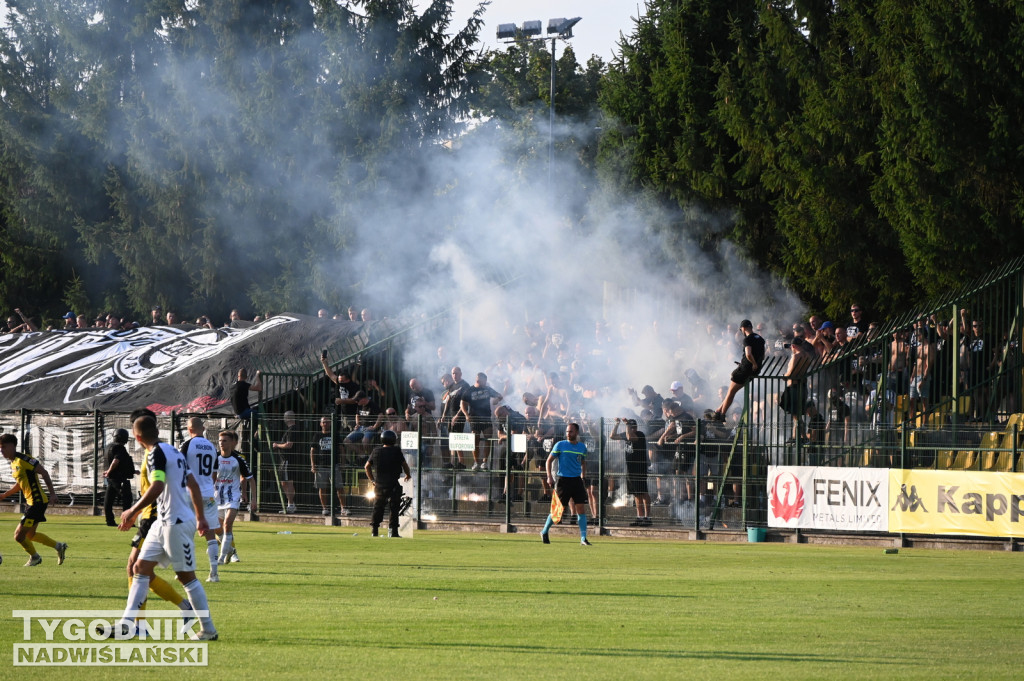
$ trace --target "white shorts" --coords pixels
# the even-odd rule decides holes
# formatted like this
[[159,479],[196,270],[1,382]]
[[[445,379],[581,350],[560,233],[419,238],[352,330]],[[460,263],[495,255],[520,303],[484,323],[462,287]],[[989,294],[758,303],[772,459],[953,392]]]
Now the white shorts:
[[217,529],[220,523],[217,504],[215,497],[204,498],[203,510],[203,514],[207,524],[208,529],[213,530]]
[[152,525],[138,555],[138,559],[157,563],[162,567],[171,566],[175,572],[190,572],[195,571],[195,550],[193,538],[196,528],[193,523],[183,522],[169,525],[158,521]]
[[218,508],[222,511],[226,509],[239,509],[241,498],[240,490],[232,486],[225,486],[217,489],[216,496]]

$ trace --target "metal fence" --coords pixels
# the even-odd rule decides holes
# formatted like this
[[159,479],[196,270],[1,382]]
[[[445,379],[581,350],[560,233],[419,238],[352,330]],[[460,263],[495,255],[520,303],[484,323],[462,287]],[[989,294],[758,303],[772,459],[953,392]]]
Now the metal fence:
[[[1016,417],[1022,406],[1021,345],[1024,316],[1024,261],[1019,259],[964,288],[898,318],[875,324],[845,344],[828,347],[820,343],[806,372],[788,380],[793,347],[780,341],[771,348],[763,369],[744,392],[744,408],[751,441],[766,449],[770,463],[791,465],[974,468],[985,465],[995,452],[1003,470],[1017,470]],[[793,393],[800,396],[800,405],[786,403]],[[971,451],[975,456],[940,454]]]
[[[650,493],[649,525],[639,521],[638,496],[628,492],[626,451],[622,441],[609,439],[614,424],[603,418],[581,421],[581,440],[587,444],[589,513],[602,528],[649,527],[665,531],[737,531],[766,525],[766,473],[768,464],[834,465],[1024,472],[1022,451],[1024,415],[1015,414],[996,429],[987,424],[965,424],[955,429],[929,424],[910,429],[893,426],[866,429],[851,436],[853,444],[813,446],[795,443],[769,446],[759,442],[764,434],[742,424],[732,429],[700,420],[694,441],[665,447],[655,445],[657,431],[649,433],[645,482]],[[430,419],[419,417],[409,423],[397,417],[381,427],[418,435],[419,447],[404,450],[415,480],[414,514],[421,527],[443,522],[485,522],[517,526],[543,523],[551,507],[544,465],[554,437],[535,437],[529,432],[506,437],[511,425],[496,420],[468,422],[466,432],[454,437]],[[258,483],[258,507],[263,516],[292,515],[295,520],[366,525],[372,508],[371,489],[363,467],[380,434],[356,438],[340,415],[297,414],[292,438],[285,437],[287,423],[283,416],[262,414],[251,437],[247,423],[224,417],[203,416],[207,437],[215,442],[221,430],[241,431],[244,443],[242,449],[253,467]],[[54,414],[27,412],[0,415],[0,429],[20,435],[21,449],[43,461],[58,491],[54,504],[87,507],[99,514],[103,497],[104,454],[117,428],[130,427],[124,414]],[[187,437],[185,413],[159,417],[162,439],[179,446]],[[8,467],[0,469],[0,484],[13,484]],[[141,451],[133,441],[128,447],[139,467]],[[274,447],[291,440],[291,448]]]

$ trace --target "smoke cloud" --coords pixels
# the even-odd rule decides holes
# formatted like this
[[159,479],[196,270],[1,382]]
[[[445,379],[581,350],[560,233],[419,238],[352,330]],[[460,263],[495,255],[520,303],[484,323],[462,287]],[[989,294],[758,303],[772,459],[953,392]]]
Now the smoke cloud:
[[[522,140],[507,122],[491,121],[458,135],[376,159],[341,162],[321,137],[296,134],[295,130],[327,130],[328,122],[309,122],[311,96],[267,91],[267,83],[254,83],[247,92],[227,92],[205,84],[220,66],[189,61],[187,56],[155,67],[149,88],[155,134],[167,139],[167,158],[128,157],[136,172],[173,176],[175,159],[195,159],[199,172],[218,177],[217,191],[183,197],[183,214],[172,217],[202,233],[182,234],[182,241],[197,252],[195,270],[204,270],[203,250],[237,252],[237,268],[259,268],[265,254],[306,267],[311,248],[321,259],[307,266],[311,289],[330,292],[338,304],[370,308],[375,316],[415,322],[452,309],[444,324],[418,336],[406,353],[406,371],[437,393],[439,372],[458,363],[471,383],[477,371],[489,372],[492,386],[509,392],[509,406],[522,411],[521,392],[543,390],[542,372],[558,371],[589,412],[613,416],[629,403],[624,388],[651,384],[661,394],[693,369],[710,387],[699,407],[717,405],[717,387],[726,383],[740,350],[721,336],[722,326],[747,318],[774,327],[802,316],[802,305],[778,280],[755,270],[728,244],[706,252],[699,237],[726,229],[730,215],[654,208],[650,197],[626,196],[599,187],[597,179],[579,168],[573,143],[594,143],[598,124],[558,119],[554,128],[557,153],[548,167],[546,116],[533,132],[534,154],[520,159]],[[334,237],[329,244],[310,243],[309,229],[327,215],[331,224],[316,228]],[[369,110],[359,127],[381,135],[383,112]],[[226,196],[236,175],[261,192]],[[219,221],[238,226],[226,232],[201,231],[205,223]],[[232,272],[210,271],[205,276],[230,287]],[[179,119],[179,101],[189,101],[194,120]],[[241,54],[239,64],[258,64],[260,56]],[[167,296],[186,301],[191,292],[163,291]],[[338,195],[360,186],[359,195]],[[293,127],[268,125],[293,120]]]

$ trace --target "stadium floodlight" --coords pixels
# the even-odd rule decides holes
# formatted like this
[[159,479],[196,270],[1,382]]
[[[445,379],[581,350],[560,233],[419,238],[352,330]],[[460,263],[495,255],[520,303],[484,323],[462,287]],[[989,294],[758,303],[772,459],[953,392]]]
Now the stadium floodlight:
[[504,23],[498,25],[497,32],[497,39],[502,40],[515,40],[517,33],[517,29],[515,23]]
[[[558,39],[566,40],[572,38],[572,29],[583,17],[568,18],[549,18],[547,30],[548,36],[551,40],[551,69],[549,107],[549,160],[548,164],[549,186],[553,186],[553,175],[554,141],[553,136],[555,108],[556,43]],[[524,21],[521,28],[517,30],[515,24],[499,24],[497,35],[498,39],[509,41],[516,40],[520,38],[546,40],[542,35],[542,24],[540,20]]]
[[527,37],[532,37],[541,35],[542,31],[542,22],[539,20],[534,20],[532,21],[526,21],[523,23],[522,30],[523,35]]
[[547,30],[549,36],[553,34],[563,38],[573,38],[571,28],[582,19],[581,16],[569,19],[563,18],[555,18],[549,19]]

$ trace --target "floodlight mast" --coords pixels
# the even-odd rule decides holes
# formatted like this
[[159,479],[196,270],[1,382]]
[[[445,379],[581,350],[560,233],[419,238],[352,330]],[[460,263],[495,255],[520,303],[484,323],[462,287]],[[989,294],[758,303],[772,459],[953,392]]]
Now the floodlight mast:
[[[553,18],[548,20],[547,33],[551,38],[551,55],[549,111],[549,171],[548,186],[552,188],[554,151],[553,136],[555,104],[556,54],[556,42],[560,37],[564,41],[573,37],[572,29],[583,17],[568,18]],[[499,24],[497,31],[497,39],[512,42],[521,37],[532,39],[538,38],[541,34],[541,22],[536,20],[524,22],[520,29],[513,23]]]

